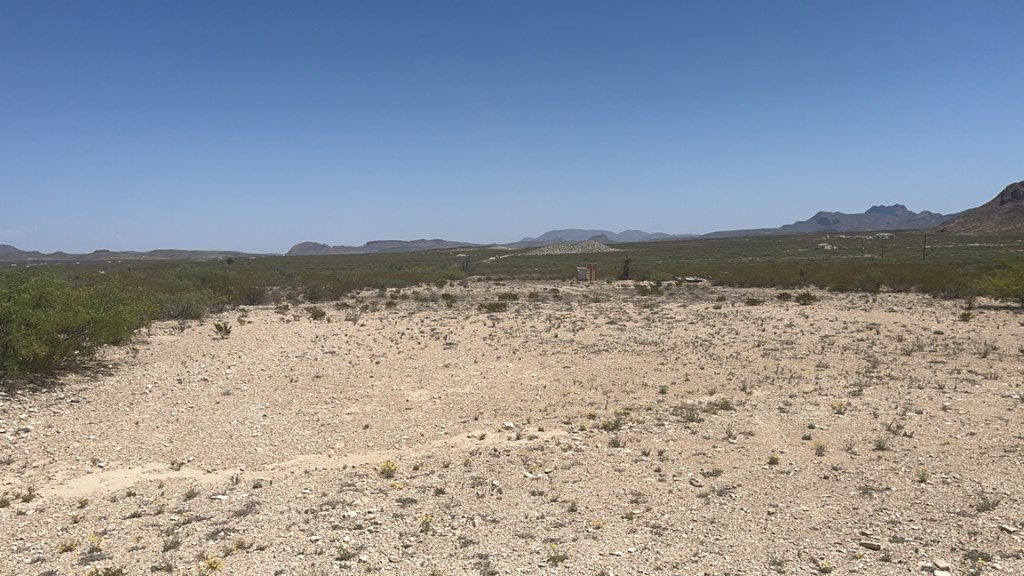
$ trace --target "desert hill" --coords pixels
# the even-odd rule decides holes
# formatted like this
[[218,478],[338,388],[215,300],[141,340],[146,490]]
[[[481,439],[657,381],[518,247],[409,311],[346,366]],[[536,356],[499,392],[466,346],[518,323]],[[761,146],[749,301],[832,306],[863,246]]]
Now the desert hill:
[[880,231],[924,229],[932,228],[945,222],[956,216],[939,214],[925,210],[919,213],[910,210],[902,204],[873,206],[863,213],[851,213],[820,211],[809,219],[782,226],[778,228],[738,230],[714,232],[703,236],[707,238],[715,238],[779,234],[875,232]]
[[939,228],[940,232],[970,234],[996,234],[1024,232],[1024,180],[1009,185],[988,203],[960,214]]

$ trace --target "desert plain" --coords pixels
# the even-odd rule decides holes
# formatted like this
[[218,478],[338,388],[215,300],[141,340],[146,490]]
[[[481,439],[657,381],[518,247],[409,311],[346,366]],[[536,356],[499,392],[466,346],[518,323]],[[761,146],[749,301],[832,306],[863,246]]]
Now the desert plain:
[[[446,285],[355,293],[340,302],[320,304],[322,319],[302,304],[238,308],[199,321],[154,323],[127,346],[107,349],[84,371],[9,389],[0,396],[0,573],[13,575],[222,574],[287,575],[366,574],[607,574],[1024,574],[1024,313],[982,298],[972,304],[915,294],[810,292],[818,301],[796,302],[797,291],[738,289],[675,282],[639,288],[632,282],[492,281],[474,278]],[[217,335],[213,323],[230,324],[230,335]]]

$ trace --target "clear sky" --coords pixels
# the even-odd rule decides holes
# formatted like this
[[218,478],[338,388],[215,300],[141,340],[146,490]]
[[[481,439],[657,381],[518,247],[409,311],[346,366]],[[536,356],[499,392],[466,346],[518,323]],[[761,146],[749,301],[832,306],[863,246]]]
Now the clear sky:
[[177,248],[284,252],[299,241],[358,245],[370,240],[436,238],[484,243],[512,241],[567,227],[676,233],[777,226],[808,218],[819,210],[861,212],[873,205],[901,203],[916,211],[955,212],[983,204],[1009,183],[1024,179],[1024,3],[1019,0],[911,1],[732,0],[674,1],[276,1],[0,0],[0,242],[41,252]]

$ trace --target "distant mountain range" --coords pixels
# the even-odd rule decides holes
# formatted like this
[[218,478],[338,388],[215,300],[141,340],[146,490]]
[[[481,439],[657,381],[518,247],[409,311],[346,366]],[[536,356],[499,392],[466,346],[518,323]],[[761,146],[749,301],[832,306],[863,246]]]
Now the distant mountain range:
[[421,239],[412,241],[385,240],[379,241],[372,241],[358,247],[352,246],[332,246],[325,244],[313,242],[303,242],[295,245],[287,252],[286,256],[378,253],[401,252],[410,252],[432,250],[438,250],[477,246],[471,243],[450,241],[438,239],[428,240]]
[[[773,228],[721,231],[703,235],[676,235],[629,230],[617,233],[598,229],[567,229],[551,230],[537,237],[526,237],[515,243],[503,245],[508,248],[519,248],[593,240],[606,244],[632,243],[699,238],[714,238],[813,233],[846,233],[933,229],[942,232],[958,234],[1003,234],[1024,233],[1024,181],[1009,185],[991,201],[979,207],[955,214],[945,215],[926,211],[914,212],[899,204],[871,207],[865,213],[819,212],[806,220]],[[230,251],[156,250],[148,252],[98,250],[88,254],[69,254],[62,252],[46,254],[35,251],[23,251],[6,244],[0,244],[0,262],[38,261],[168,260],[202,260],[255,257],[261,255]],[[313,242],[303,242],[295,245],[285,254],[289,256],[404,252],[481,247],[485,245],[439,239],[410,241],[388,240],[368,242],[361,246],[335,246]]]
[[212,260],[216,259],[256,257],[260,255],[234,251],[218,251],[184,250],[164,249],[145,252],[97,250],[87,254],[79,254],[67,253],[60,251],[47,254],[36,251],[24,251],[6,244],[0,244],[0,261],[8,262],[31,261],[52,261],[56,262],[79,261],[90,261],[88,262],[123,260]]
[[585,229],[561,229],[549,231],[536,238],[527,237],[514,244],[522,246],[545,245],[559,243],[573,243],[590,240],[594,240],[604,243],[628,243],[691,238],[697,235],[671,235],[663,233],[649,233],[638,230],[628,230],[618,233],[605,230]]

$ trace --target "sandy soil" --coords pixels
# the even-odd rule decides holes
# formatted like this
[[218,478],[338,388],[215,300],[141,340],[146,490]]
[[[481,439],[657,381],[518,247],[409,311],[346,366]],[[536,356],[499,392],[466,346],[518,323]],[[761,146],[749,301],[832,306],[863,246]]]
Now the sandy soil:
[[[817,294],[821,301],[805,306],[777,299],[776,290],[734,290],[693,285],[669,286],[663,295],[638,296],[631,283],[470,283],[404,290],[396,299],[370,291],[325,307],[327,319],[315,322],[303,307],[233,310],[201,323],[153,325],[133,346],[105,351],[97,373],[67,377],[49,390],[0,395],[0,574],[555,574],[912,574],[1024,573],[1024,399],[1024,315],[1011,309],[983,305],[962,320],[963,304],[910,294]],[[517,294],[504,312],[485,312],[477,305]],[[217,339],[212,322],[231,322],[231,336]]]

